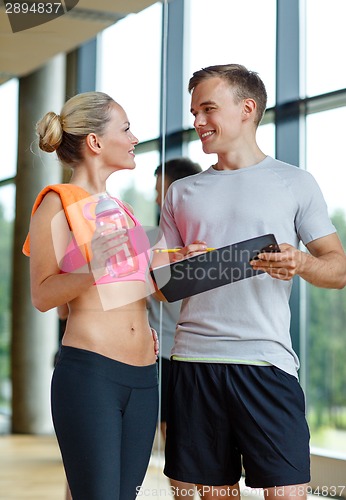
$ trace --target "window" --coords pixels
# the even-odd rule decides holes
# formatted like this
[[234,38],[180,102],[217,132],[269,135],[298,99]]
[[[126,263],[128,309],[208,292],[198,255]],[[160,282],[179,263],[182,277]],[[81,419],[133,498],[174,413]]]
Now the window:
[[156,180],[154,172],[160,161],[158,150],[146,153],[136,155],[136,167],[135,171],[120,171],[113,174],[107,179],[107,190],[113,195],[122,199],[128,203],[133,207],[135,215],[139,218],[142,224],[147,225],[156,225],[157,218],[155,201],[156,195],[155,188]]
[[333,91],[338,89],[345,88],[346,76],[346,67],[343,62],[344,58],[344,49],[346,45],[346,33],[344,23],[346,15],[346,2],[343,0],[306,0],[306,81],[307,95],[311,96]]
[[15,193],[14,184],[0,187],[0,232],[1,236],[0,241],[0,274],[1,278],[0,283],[0,417],[2,413],[9,414],[11,393],[10,376],[10,358],[9,354],[10,350],[11,312],[10,306],[11,292],[12,249],[13,243],[13,232]]
[[18,107],[18,79],[13,79],[1,85],[0,86],[0,109],[9,111],[2,115],[0,123],[0,135],[4,139],[0,153],[0,162],[1,166],[0,171],[0,180],[12,177],[14,177],[16,173],[17,151],[17,143],[18,129],[17,125]]
[[161,20],[162,6],[160,2],[136,14],[129,15],[104,31],[100,38],[101,47],[99,59],[99,75],[98,90],[106,92],[114,98],[125,110],[131,123],[131,127],[134,134],[141,142],[160,135],[160,95],[161,73]]
[[[187,15],[187,24],[185,32],[189,34],[186,43],[186,60],[185,65],[186,69],[185,88],[193,72],[210,65],[233,63],[239,63],[259,73],[266,86],[268,94],[268,107],[274,106],[275,100],[275,69],[276,4],[276,0],[268,0],[264,3],[257,0],[244,0],[240,2],[231,2],[227,0],[213,0],[212,7],[208,0],[190,0],[187,4],[189,11]],[[192,118],[189,114],[189,104],[185,103],[184,108],[186,112],[184,126],[188,128],[192,127]]]
[[[311,445],[333,451],[346,451],[346,362],[346,290],[329,290],[308,286],[308,313],[307,364],[307,385],[306,389],[308,414],[311,433]],[[346,200],[344,190],[346,182],[346,172],[343,166],[344,135],[343,130],[346,117],[346,107],[309,115],[307,119],[307,168],[317,180],[325,197],[331,218],[346,249]]]

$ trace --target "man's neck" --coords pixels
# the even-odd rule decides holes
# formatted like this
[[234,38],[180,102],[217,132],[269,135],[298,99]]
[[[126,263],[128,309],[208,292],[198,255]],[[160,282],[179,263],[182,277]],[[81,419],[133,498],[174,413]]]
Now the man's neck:
[[259,163],[265,159],[267,155],[265,155],[257,146],[254,151],[248,150],[243,153],[239,154],[239,152],[229,152],[226,154],[218,154],[218,163],[213,167],[217,170],[236,170],[247,167],[255,165]]

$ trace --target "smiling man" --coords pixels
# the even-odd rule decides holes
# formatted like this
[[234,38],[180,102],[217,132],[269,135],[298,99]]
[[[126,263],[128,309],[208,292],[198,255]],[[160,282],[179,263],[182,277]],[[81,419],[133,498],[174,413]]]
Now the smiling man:
[[[166,461],[165,472],[168,477],[199,485],[202,498],[239,498],[239,479],[244,465],[247,486],[264,489],[265,496],[271,500],[278,496],[291,499],[306,497],[306,483],[310,481],[309,432],[305,416],[304,395],[298,381],[299,360],[291,345],[289,299],[293,277],[297,275],[316,286],[342,289],[346,284],[346,257],[335,229],[328,216],[326,204],[315,180],[308,172],[269,157],[256,144],[256,131],[266,108],[266,89],[258,74],[236,64],[207,67],[194,73],[189,83],[194,124],[204,152],[217,154],[217,163],[200,174],[175,182],[168,190],[161,218],[161,226],[169,248],[185,247],[179,253],[187,256],[205,250],[207,246],[220,247],[272,232],[280,244],[281,253],[261,253],[258,260],[251,261],[252,267],[265,273],[188,298],[183,301],[172,353],[170,384],[170,409],[167,424]],[[301,241],[309,252],[297,250]]]

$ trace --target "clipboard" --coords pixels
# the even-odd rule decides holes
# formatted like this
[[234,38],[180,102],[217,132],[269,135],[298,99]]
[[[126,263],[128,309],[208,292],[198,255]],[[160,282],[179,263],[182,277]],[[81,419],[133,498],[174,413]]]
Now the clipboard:
[[151,275],[157,287],[169,303],[192,296],[222,286],[264,273],[264,271],[253,269],[249,262],[262,252],[281,252],[274,234],[267,234],[232,244],[205,253],[150,270]]

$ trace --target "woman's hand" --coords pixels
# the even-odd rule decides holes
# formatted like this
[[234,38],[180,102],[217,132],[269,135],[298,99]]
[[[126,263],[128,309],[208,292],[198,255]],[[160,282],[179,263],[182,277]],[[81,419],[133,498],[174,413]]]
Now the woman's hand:
[[114,224],[107,224],[107,225],[96,227],[91,243],[92,254],[93,254],[90,264],[92,271],[100,275],[104,275],[107,273],[106,268],[106,261],[122,249],[122,246],[128,241],[127,230],[125,229],[114,229]]

